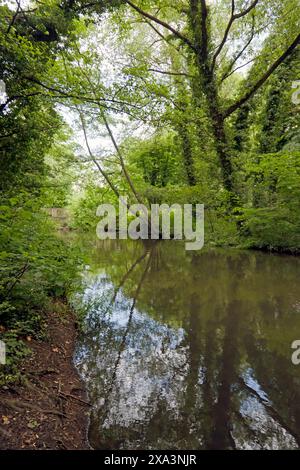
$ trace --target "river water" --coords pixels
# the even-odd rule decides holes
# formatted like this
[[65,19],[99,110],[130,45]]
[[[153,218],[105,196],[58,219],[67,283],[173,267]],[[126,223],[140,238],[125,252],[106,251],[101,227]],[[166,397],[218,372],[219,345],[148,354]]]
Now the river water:
[[83,274],[84,288],[75,301],[87,310],[84,330],[75,354],[75,363],[85,382],[92,405],[89,438],[91,446],[96,449],[300,449],[300,366],[292,363],[292,342],[300,338],[300,288],[299,284],[300,258],[234,250],[207,250],[187,252],[181,242],[144,243],[137,241],[110,241],[89,243],[88,265]]

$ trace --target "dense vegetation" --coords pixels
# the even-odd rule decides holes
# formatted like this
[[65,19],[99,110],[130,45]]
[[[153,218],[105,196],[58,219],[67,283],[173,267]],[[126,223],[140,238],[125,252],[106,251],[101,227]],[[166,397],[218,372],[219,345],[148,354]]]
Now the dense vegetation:
[[[127,194],[133,202],[204,203],[206,207],[206,241],[213,245],[242,246],[297,253],[300,247],[300,144],[299,95],[296,82],[300,79],[299,32],[299,0],[172,0],[99,0],[93,3],[86,0],[33,0],[25,3],[2,2],[0,9],[0,77],[2,81],[0,147],[0,318],[1,338],[12,345],[13,354],[23,354],[18,338],[41,332],[41,314],[51,296],[65,296],[70,289],[80,260],[58,236],[44,208],[67,207],[72,216],[71,227],[94,231],[97,221],[95,210],[101,202],[115,201],[119,195]],[[10,362],[5,373],[11,373]]]

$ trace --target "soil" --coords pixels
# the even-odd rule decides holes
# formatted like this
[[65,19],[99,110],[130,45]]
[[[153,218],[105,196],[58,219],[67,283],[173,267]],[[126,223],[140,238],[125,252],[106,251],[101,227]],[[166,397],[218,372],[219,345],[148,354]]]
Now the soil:
[[75,317],[68,307],[60,301],[55,301],[46,321],[47,340],[38,341],[29,337],[25,340],[33,353],[21,364],[22,378],[23,385],[13,385],[0,389],[0,449],[50,449],[54,450],[63,449],[69,450],[90,448],[87,439],[88,417],[90,408],[84,387],[73,364],[73,355],[77,331],[77,325]]

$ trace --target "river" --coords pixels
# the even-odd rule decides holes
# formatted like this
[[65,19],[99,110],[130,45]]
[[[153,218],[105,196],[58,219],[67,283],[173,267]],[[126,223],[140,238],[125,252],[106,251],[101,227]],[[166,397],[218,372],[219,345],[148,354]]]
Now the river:
[[292,342],[300,338],[300,291],[299,284],[300,258],[229,249],[216,249],[187,252],[181,242],[168,241],[143,243],[138,241],[107,241],[87,242],[88,263],[83,273],[84,290],[76,295],[76,303],[84,307],[87,313],[83,333],[78,343],[74,361],[86,385],[92,407],[89,434],[90,445],[96,449],[300,449],[300,366],[292,363]]

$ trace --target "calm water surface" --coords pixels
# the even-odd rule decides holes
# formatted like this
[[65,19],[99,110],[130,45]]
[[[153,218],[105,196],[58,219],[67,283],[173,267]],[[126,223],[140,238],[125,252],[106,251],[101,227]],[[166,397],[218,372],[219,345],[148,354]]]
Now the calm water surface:
[[154,244],[126,241],[98,241],[90,250],[90,262],[84,274],[85,289],[78,299],[87,309],[85,329],[75,355],[75,363],[86,384],[92,406],[89,436],[91,446],[97,449],[300,449],[300,367],[291,363],[291,343],[300,337],[300,288],[299,284],[300,258],[231,250],[186,252],[181,242],[159,242]]

